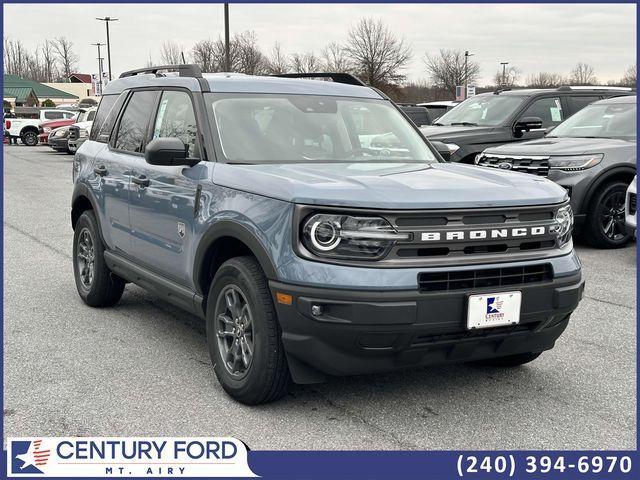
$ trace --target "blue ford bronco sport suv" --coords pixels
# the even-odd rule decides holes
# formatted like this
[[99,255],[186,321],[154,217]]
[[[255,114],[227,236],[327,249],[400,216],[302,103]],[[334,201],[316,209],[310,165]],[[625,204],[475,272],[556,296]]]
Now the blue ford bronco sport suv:
[[399,108],[381,93],[348,75],[318,74],[334,81],[203,73],[193,65],[148,68],[125,73],[106,87],[90,136],[76,154],[73,167],[74,187],[71,218],[74,231],[73,256],[76,287],[85,303],[96,308],[116,305],[129,281],[205,319],[208,345],[215,372],[225,391],[240,402],[254,405],[282,397],[290,380],[299,383],[321,382],[327,375],[361,374],[437,363],[481,361],[502,367],[527,363],[554,346],[582,296],[584,284],[571,238],[573,218],[566,191],[545,178],[446,162]]

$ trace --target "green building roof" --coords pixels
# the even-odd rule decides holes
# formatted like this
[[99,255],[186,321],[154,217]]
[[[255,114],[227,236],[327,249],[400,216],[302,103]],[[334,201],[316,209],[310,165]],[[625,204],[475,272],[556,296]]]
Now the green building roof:
[[17,95],[8,94],[8,89],[21,89],[28,88],[32,89],[37,97],[42,100],[49,98],[76,99],[80,98],[74,95],[31,80],[21,78],[15,75],[4,74],[3,87],[5,97],[13,97]]
[[22,103],[26,102],[28,98],[33,91],[33,88],[29,87],[10,87],[4,86],[4,90],[3,95],[4,98],[15,98],[16,102]]

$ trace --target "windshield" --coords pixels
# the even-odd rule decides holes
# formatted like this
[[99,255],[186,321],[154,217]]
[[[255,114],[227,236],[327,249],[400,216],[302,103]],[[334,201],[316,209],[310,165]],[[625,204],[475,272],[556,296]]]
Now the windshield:
[[420,163],[437,161],[424,140],[390,102],[383,100],[303,95],[251,94],[208,94],[223,155],[229,163],[354,162],[385,162]]
[[453,108],[437,120],[436,125],[496,126],[505,123],[508,119],[523,101],[523,97],[508,95],[495,95],[491,94],[471,97]]
[[623,104],[596,104],[588,106],[572,116],[552,130],[548,137],[569,137],[584,138],[588,137],[601,138],[613,138],[631,140],[636,140],[636,103],[627,103]]

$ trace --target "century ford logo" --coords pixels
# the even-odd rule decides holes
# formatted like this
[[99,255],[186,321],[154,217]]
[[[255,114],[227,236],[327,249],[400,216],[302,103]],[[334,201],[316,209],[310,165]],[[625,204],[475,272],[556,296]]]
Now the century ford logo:
[[488,239],[505,239],[523,237],[546,235],[547,231],[547,226],[536,226],[532,227],[503,228],[493,229],[454,230],[444,231],[421,232],[421,240],[426,242],[449,241],[479,240]]

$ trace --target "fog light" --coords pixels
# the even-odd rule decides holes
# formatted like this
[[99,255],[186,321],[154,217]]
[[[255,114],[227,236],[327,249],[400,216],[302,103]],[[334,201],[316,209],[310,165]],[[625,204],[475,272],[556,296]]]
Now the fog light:
[[323,310],[322,306],[318,305],[312,305],[311,310],[312,315],[315,316],[320,316],[323,314]]

